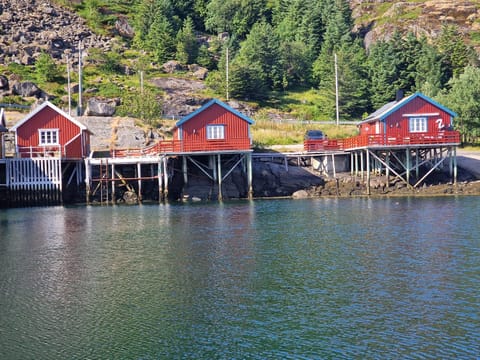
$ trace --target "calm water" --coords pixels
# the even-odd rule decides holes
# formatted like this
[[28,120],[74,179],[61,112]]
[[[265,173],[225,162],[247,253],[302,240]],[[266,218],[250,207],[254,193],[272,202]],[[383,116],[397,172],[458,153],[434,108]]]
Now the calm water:
[[444,198],[274,200],[217,204],[12,209],[0,212],[0,359],[11,359],[480,359],[480,197]]

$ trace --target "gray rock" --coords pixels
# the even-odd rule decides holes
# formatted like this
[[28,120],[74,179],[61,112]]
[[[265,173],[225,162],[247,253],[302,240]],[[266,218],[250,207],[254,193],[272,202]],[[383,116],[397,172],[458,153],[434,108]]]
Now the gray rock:
[[9,87],[9,82],[7,77],[3,75],[0,75],[0,89],[8,89]]
[[95,98],[90,98],[87,104],[87,108],[84,115],[91,116],[112,116],[115,112],[116,108],[115,101]]
[[41,92],[40,88],[35,84],[34,83],[29,81],[24,81],[26,82],[18,82],[14,84],[13,83],[12,91],[14,95],[19,95],[25,97],[40,96]]
[[307,191],[305,190],[297,190],[299,191],[295,191],[292,195],[292,198],[297,199],[304,199],[309,197],[309,195]]
[[186,68],[181,64],[177,61],[173,60],[167,62],[162,65],[162,69],[167,73],[174,73],[178,71],[184,71]]
[[134,37],[134,31],[133,27],[129,24],[128,20],[124,17],[120,17],[115,23],[115,28],[119,35],[126,38],[131,39]]

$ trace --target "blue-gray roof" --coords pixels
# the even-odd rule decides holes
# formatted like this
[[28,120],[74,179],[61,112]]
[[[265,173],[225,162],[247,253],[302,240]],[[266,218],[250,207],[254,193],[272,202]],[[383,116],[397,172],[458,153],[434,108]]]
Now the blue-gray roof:
[[177,128],[206,109],[215,104],[216,104],[222,107],[228,111],[234,114],[247,122],[252,125],[254,122],[252,119],[245,115],[234,109],[228,105],[217,99],[212,99],[212,100],[190,114],[184,117],[177,122],[176,124]]

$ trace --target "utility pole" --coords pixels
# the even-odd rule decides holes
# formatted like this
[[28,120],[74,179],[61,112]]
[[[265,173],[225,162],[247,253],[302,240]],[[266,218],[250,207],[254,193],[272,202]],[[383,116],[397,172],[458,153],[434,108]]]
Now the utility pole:
[[227,43],[226,52],[226,97],[227,103],[229,100],[229,50],[228,45]]
[[66,58],[67,76],[68,97],[68,114],[71,115],[71,86],[70,69],[69,60],[69,56],[67,53]]
[[339,124],[339,97],[338,78],[338,68],[337,59],[337,55],[335,52],[334,56],[335,72],[335,83],[336,103],[336,121],[337,127]]
[[82,43],[80,40],[78,48],[78,62],[79,82],[79,97],[77,114],[78,116],[82,116],[83,115],[82,94]]

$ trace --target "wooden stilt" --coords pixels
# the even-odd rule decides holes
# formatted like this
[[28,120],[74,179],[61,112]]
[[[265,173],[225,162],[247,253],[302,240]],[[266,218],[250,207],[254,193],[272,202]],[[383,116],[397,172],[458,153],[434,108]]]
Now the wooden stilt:
[[111,188],[111,200],[112,204],[114,204],[116,203],[115,180],[115,164],[112,163],[111,166],[111,177],[112,181]]
[[138,189],[138,201],[139,203],[142,202],[142,182],[141,177],[142,179],[141,163],[137,163],[137,173],[138,181],[137,179]]
[[222,181],[221,162],[221,155],[219,154],[217,155],[218,175],[218,199],[219,201],[223,200],[222,193]]
[[367,148],[365,152],[366,158],[366,167],[367,185],[367,195],[371,195],[370,182],[370,160],[369,151]]
[[247,156],[247,178],[248,194],[248,198],[251,199],[253,198],[253,194],[252,175],[252,157],[251,153],[248,153]]
[[187,158],[186,156],[182,156],[182,169],[184,181],[184,185],[187,185],[188,183],[187,163]]

